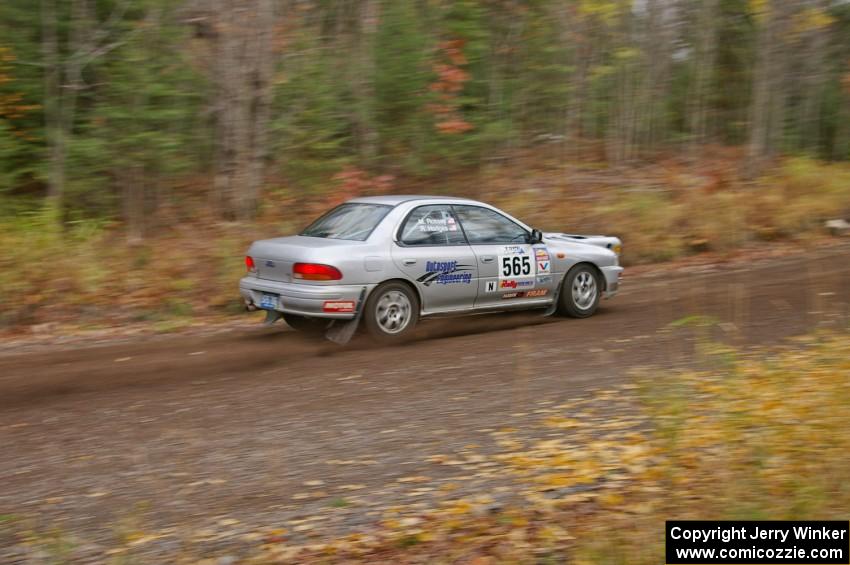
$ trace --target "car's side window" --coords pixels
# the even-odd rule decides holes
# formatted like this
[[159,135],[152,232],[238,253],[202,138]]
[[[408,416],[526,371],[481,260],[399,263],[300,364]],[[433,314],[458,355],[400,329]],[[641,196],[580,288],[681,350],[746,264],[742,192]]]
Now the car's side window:
[[406,219],[401,229],[399,240],[403,245],[418,246],[437,246],[466,244],[466,240],[454,214],[449,205],[426,205],[414,209]]
[[461,205],[453,205],[454,210],[462,226],[466,236],[470,244],[528,243],[529,233],[526,229],[499,213],[489,209],[477,206]]

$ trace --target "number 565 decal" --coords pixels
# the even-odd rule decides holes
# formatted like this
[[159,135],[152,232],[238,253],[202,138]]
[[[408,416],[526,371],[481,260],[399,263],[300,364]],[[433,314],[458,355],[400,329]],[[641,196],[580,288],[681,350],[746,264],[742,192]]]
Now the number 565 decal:
[[518,256],[517,254],[512,256],[500,256],[500,278],[511,278],[529,276],[534,275],[532,260],[529,255]]
[[499,276],[500,279],[511,279],[529,277],[533,277],[536,271],[535,258],[532,247],[527,245],[507,245],[502,248],[498,258]]

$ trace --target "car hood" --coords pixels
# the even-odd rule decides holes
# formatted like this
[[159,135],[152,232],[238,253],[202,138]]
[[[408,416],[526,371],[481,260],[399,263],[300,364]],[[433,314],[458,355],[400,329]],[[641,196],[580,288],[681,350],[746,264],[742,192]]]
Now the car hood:
[[589,245],[597,247],[601,247],[607,249],[611,249],[622,244],[621,240],[617,237],[600,235],[585,235],[571,234],[551,232],[552,233],[544,233],[544,242],[549,243],[556,243],[561,242],[565,243]]

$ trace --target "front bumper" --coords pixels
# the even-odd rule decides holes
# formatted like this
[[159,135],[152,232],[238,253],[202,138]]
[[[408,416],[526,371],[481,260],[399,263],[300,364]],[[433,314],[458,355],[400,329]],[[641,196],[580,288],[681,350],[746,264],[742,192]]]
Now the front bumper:
[[263,293],[278,295],[276,311],[305,316],[333,319],[353,319],[355,312],[335,312],[326,310],[327,303],[334,304],[352,302],[356,310],[361,291],[365,286],[368,294],[375,285],[317,285],[280,282],[256,278],[255,276],[246,276],[239,281],[240,292],[246,304],[260,308]]
[[600,267],[605,279],[605,287],[604,298],[610,298],[616,295],[619,289],[621,275],[624,269],[620,266]]

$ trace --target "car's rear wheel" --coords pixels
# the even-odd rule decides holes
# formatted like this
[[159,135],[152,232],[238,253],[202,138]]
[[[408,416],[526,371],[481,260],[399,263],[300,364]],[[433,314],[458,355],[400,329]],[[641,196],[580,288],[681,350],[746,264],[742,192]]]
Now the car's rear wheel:
[[366,302],[363,313],[363,319],[368,333],[375,339],[381,342],[388,343],[403,341],[411,335],[419,317],[419,302],[415,292],[407,284],[391,281],[380,285],[372,292]]
[[576,318],[585,318],[594,314],[599,304],[602,288],[601,282],[595,269],[590,264],[579,264],[572,268],[565,277],[560,294],[560,310],[562,314]]
[[322,318],[313,318],[287,313],[283,313],[283,319],[290,327],[299,332],[312,335],[321,335],[327,329],[331,322],[330,320]]

